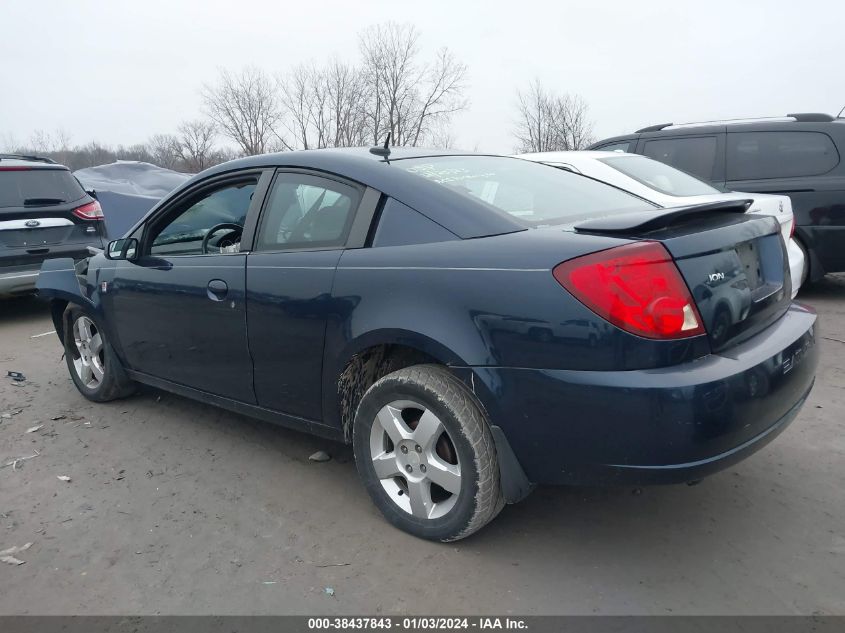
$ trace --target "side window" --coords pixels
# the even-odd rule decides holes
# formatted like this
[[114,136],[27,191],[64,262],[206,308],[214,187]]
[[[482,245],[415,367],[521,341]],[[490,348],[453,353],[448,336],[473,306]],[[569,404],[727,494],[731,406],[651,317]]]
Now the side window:
[[668,164],[688,173],[708,181],[712,180],[716,161],[717,145],[717,140],[715,136],[705,137],[674,137],[649,140],[645,142],[643,154],[658,161]]
[[729,180],[743,180],[811,176],[827,173],[839,163],[839,155],[831,139],[825,134],[817,132],[785,131],[781,132],[753,132],[729,133],[727,144],[727,167]]
[[[224,186],[204,194],[190,202],[167,221],[153,228],[150,251],[151,255],[194,255],[203,253],[203,243],[206,242],[206,253],[238,252],[241,233],[237,226],[243,227],[258,180],[253,178]],[[216,230],[209,240],[205,240],[207,233],[220,224],[233,225]]]
[[383,207],[372,243],[373,247],[395,246],[415,244],[422,244],[455,240],[458,237],[445,228],[404,204],[388,197]]
[[342,246],[346,239],[360,199],[360,193],[355,187],[328,179],[302,174],[282,172],[276,176],[263,213],[256,243],[256,250],[275,250],[289,248]]
[[597,151],[609,151],[628,152],[632,151],[633,142],[629,140],[624,141],[620,141],[605,145],[593,148]]

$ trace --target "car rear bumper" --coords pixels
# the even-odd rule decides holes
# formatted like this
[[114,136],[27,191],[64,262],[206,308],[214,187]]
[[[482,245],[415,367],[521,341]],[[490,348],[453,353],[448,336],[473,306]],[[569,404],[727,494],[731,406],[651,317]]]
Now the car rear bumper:
[[787,245],[787,250],[790,274],[792,285],[792,298],[794,299],[800,288],[805,265],[805,259],[802,251],[794,239],[790,238]]
[[18,266],[0,269],[0,296],[17,294],[29,292],[33,290],[40,270],[40,263],[33,266]]
[[70,244],[51,247],[48,255],[36,258],[28,256],[22,261],[23,257],[17,259],[13,253],[3,253],[6,261],[0,260],[0,296],[4,296],[28,293],[35,290],[36,283],[43,261],[48,259],[71,258],[76,262],[80,261],[90,256],[89,246],[99,249],[103,248],[102,240],[98,239],[89,243]]
[[686,364],[653,370],[602,372],[474,367],[471,380],[484,383],[477,391],[495,425],[500,426],[530,482],[547,484],[620,485],[693,481],[734,464],[774,439],[795,417],[813,385],[817,360],[815,337],[816,314],[810,309],[795,303],[779,321],[755,337],[720,354],[713,354]]

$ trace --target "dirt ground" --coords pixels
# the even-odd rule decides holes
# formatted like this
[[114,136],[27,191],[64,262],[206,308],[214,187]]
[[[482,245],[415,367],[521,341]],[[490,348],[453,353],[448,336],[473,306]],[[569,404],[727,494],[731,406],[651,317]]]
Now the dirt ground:
[[[0,412],[12,416],[0,418],[0,466],[17,457],[38,456],[0,470],[0,550],[32,542],[30,549],[15,554],[25,565],[0,564],[0,614],[271,614],[294,613],[394,614],[404,613],[591,614],[845,614],[845,276],[831,277],[799,296],[821,314],[821,360],[815,390],[796,421],[776,441],[741,464],[694,487],[678,486],[628,490],[540,488],[522,504],[505,508],[499,518],[474,537],[450,546],[425,542],[399,532],[383,521],[359,484],[349,449],[149,388],[126,400],[98,406],[83,400],[71,383],[55,335],[32,337],[54,329],[44,306],[32,298],[0,303]],[[309,463],[308,456],[323,448],[335,457],[328,463]],[[18,387],[5,377],[8,369],[23,372],[28,380]]]

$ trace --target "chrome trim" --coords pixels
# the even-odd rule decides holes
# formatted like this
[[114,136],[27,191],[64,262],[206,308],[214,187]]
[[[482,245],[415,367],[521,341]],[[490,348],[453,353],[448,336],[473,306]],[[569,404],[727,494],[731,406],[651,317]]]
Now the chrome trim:
[[[64,226],[74,226],[73,222],[65,218],[58,218],[51,217],[47,218],[31,218],[14,220],[0,221],[0,231],[5,230],[32,230],[44,228],[50,228]],[[27,222],[30,222],[35,220],[39,223],[38,226],[27,226]]]

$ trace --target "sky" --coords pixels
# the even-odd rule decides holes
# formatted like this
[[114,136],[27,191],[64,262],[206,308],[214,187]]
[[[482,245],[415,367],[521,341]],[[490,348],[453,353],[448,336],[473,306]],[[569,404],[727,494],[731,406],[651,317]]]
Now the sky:
[[514,150],[517,92],[537,78],[548,90],[579,95],[587,102],[596,138],[626,133],[649,124],[817,111],[835,114],[845,105],[844,39],[845,3],[840,0],[767,1],[675,0],[601,1],[462,0],[390,1],[192,1],[0,0],[0,142],[14,140],[25,144],[35,130],[65,130],[73,144],[94,140],[107,145],[142,143],[153,134],[172,132],[182,120],[197,118],[202,111],[201,85],[213,81],[221,67],[235,70],[250,64],[276,74],[303,62],[356,58],[360,30],[387,21],[415,24],[424,57],[446,45],[468,66],[468,109],[452,119],[452,134],[458,147],[505,153]]

